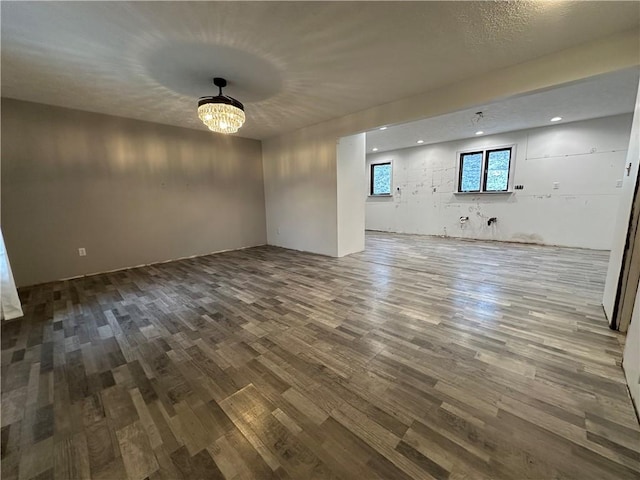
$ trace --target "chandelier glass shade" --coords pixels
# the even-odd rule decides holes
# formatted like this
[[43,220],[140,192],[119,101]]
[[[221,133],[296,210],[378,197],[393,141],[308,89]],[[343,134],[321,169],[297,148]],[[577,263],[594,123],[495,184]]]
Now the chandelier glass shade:
[[236,133],[245,121],[244,106],[238,100],[222,94],[222,87],[226,86],[227,82],[221,78],[214,78],[214,85],[219,86],[219,95],[206,97],[201,97],[198,102],[198,115],[202,122],[212,131],[225,134]]

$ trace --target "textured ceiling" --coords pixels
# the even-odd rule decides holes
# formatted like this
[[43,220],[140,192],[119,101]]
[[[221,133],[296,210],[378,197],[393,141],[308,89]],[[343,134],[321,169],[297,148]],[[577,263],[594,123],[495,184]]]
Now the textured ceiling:
[[226,92],[245,103],[248,120],[238,135],[253,138],[268,137],[429,90],[442,85],[527,60],[638,26],[640,13],[636,2],[360,2],[1,2],[2,96],[205,130],[196,115],[197,97],[216,93],[210,78],[223,75],[231,82]]
[[[505,100],[457,112],[399,125],[389,126],[383,130],[378,129],[367,133],[367,152],[371,154],[373,147],[379,152],[417,146],[420,139],[425,144],[441,142],[473,137],[477,131],[484,131],[483,135],[488,135],[550,125],[550,119],[557,116],[562,117],[562,122],[569,122],[633,112],[640,73],[640,69],[630,69],[609,74],[542,92]],[[477,111],[482,111],[482,118],[478,118]]]

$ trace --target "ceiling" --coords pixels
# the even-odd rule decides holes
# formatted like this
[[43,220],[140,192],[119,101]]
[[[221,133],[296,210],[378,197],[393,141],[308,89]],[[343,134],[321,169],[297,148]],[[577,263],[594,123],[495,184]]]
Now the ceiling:
[[476,2],[1,2],[2,96],[205,130],[196,115],[196,98],[217,93],[210,80],[216,75],[228,78],[226,93],[245,103],[248,120],[238,135],[262,139],[406,97],[485,72],[521,62],[638,26],[640,13],[636,2],[568,2],[562,1]]
[[[546,91],[501,101],[439,116],[399,125],[392,125],[382,130],[378,129],[367,133],[367,153],[372,153],[374,147],[379,152],[419,146],[418,140],[425,144],[442,142],[474,137],[476,132],[481,131],[486,135],[551,125],[550,119],[557,116],[561,117],[563,123],[633,112],[638,88],[640,70],[635,68],[604,75]],[[482,117],[477,116],[477,112],[482,112]]]

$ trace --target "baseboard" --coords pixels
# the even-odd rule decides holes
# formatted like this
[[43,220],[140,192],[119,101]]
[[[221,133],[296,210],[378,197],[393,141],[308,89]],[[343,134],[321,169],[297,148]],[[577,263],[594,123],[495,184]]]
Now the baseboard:
[[158,265],[189,259],[214,255],[227,252],[236,251],[268,245],[264,242],[263,244],[253,245],[235,248],[220,250],[204,254],[198,254],[166,260],[131,266],[122,267],[110,270],[95,272],[68,277],[35,284],[20,286],[19,289],[32,287],[45,284],[73,280],[81,278],[111,273],[145,267],[149,266]]

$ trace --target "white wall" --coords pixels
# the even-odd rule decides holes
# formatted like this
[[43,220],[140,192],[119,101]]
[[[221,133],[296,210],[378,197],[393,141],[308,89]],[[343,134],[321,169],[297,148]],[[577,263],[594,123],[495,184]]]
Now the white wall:
[[[610,249],[615,215],[621,189],[616,187],[625,160],[631,124],[631,114],[494,135],[367,155],[367,173],[370,164],[391,160],[393,164],[393,197],[368,197],[366,204],[366,228],[373,230],[558,245],[599,249]],[[512,165],[513,185],[524,185],[524,190],[515,190],[510,194],[456,194],[458,151],[489,148],[515,144],[515,161]],[[499,220],[489,227],[486,220],[495,216]],[[470,217],[466,223],[460,223],[460,217]],[[554,182],[560,185],[554,190]]]
[[[603,298],[603,305],[610,324],[612,321],[623,257],[629,224],[631,209],[633,203],[635,190],[638,179],[638,174],[640,159],[640,83],[639,83],[630,138],[628,146],[627,156],[620,173],[623,179],[623,183],[619,207],[616,213],[612,230],[612,244]],[[627,172],[625,167],[631,163],[631,169]]]
[[337,256],[336,139],[325,141],[318,141],[308,137],[303,131],[298,133],[287,137],[285,142],[280,138],[263,142],[263,165],[268,244],[332,256]]
[[354,187],[354,185],[364,185],[366,136],[362,133],[339,139],[337,147],[337,232],[338,236],[337,253],[339,257],[364,250],[365,244],[365,199],[360,189]]
[[0,320],[9,320],[23,316],[23,311],[12,272],[8,256],[1,230],[0,232]]
[[400,123],[434,116],[488,103],[499,99],[521,95],[638,65],[639,59],[638,31],[634,30],[541,57],[535,60],[493,71],[419,95],[369,109],[298,130],[263,142],[263,159],[267,229],[267,240],[269,244],[330,255],[337,255],[337,217],[336,142],[338,138],[369,130],[381,125]]
[[637,291],[631,322],[628,329],[623,358],[623,366],[628,386],[637,411],[640,411],[640,287]]

